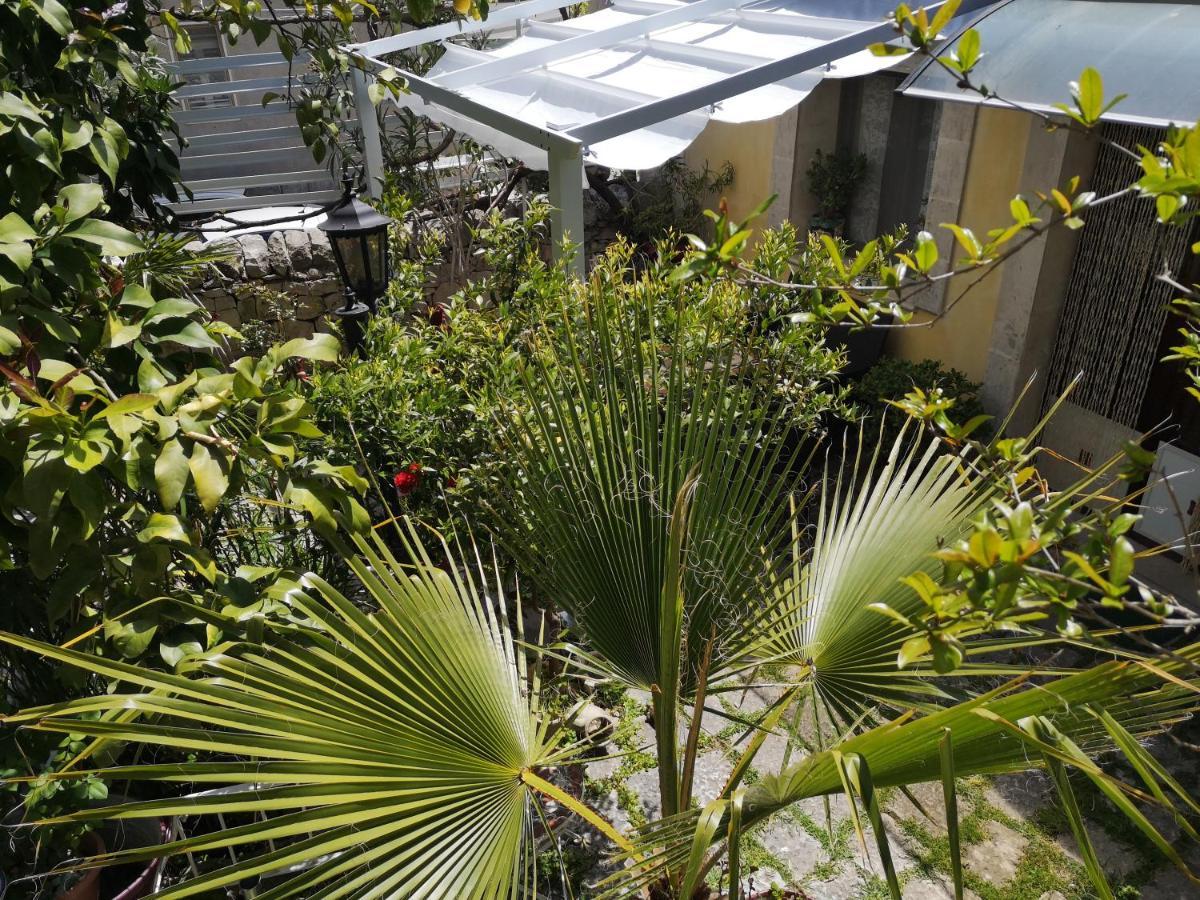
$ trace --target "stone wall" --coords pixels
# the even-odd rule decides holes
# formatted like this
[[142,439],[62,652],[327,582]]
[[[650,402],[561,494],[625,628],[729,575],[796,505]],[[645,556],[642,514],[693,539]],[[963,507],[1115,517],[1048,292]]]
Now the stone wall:
[[324,317],[343,303],[342,288],[328,239],[317,229],[290,229],[266,234],[252,233],[199,245],[206,249],[224,249],[229,258],[216,266],[214,274],[199,289],[200,300],[216,319],[237,327],[246,322],[267,317],[257,285],[286,294],[294,302],[294,313],[280,322],[284,337],[308,337],[321,328]]
[[[211,277],[195,287],[203,304],[215,318],[237,328],[247,322],[275,318],[272,310],[267,309],[262,288],[285,295],[293,307],[279,320],[282,338],[307,337],[322,329],[325,318],[343,303],[343,290],[329,242],[324,233],[314,228],[248,234],[189,245],[194,249],[225,249],[229,257],[214,267]],[[425,302],[439,302],[489,273],[479,253],[468,252],[464,260],[443,262],[429,267],[424,293]],[[586,257],[590,262],[615,239],[616,231],[606,219],[607,207],[592,190],[585,193]],[[516,200],[506,214],[520,217],[522,211]],[[407,241],[410,259],[414,258],[418,240]],[[548,244],[542,247],[542,256],[547,260],[552,256]],[[479,219],[470,224],[482,225],[482,212]]]
[[[344,303],[343,289],[328,239],[324,233],[315,228],[241,235],[192,247],[227,250],[228,259],[218,264],[213,273],[198,289],[202,303],[216,319],[237,327],[249,321],[273,318],[273,310],[267,310],[262,288],[285,295],[293,306],[279,323],[283,338],[307,337],[322,329],[325,318]],[[466,272],[448,262],[430,268],[424,298],[430,302],[441,301],[468,283],[488,274],[477,256],[468,260]]]

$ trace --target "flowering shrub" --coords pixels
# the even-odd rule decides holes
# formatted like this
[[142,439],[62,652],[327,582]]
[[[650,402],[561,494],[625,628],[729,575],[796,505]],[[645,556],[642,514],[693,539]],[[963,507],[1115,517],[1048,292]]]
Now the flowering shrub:
[[[473,521],[505,485],[509,465],[497,452],[497,421],[508,421],[527,401],[520,373],[531,365],[555,365],[548,351],[586,335],[580,304],[602,302],[617,306],[622,297],[649,291],[659,321],[656,333],[677,335],[689,360],[708,359],[716,346],[730,349],[738,359],[759,359],[780,374],[778,379],[749,388],[763,393],[758,402],[782,411],[798,440],[818,430],[824,412],[842,405],[833,381],[841,357],[821,346],[822,327],[764,318],[762,310],[773,302],[769,286],[746,287],[728,279],[705,276],[682,282],[669,277],[675,254],[668,251],[636,273],[630,244],[615,244],[593,270],[586,300],[574,295],[562,271],[541,259],[538,236],[548,210],[536,204],[523,220],[494,218],[480,234],[494,276],[469,286],[442,303],[424,303],[424,272],[420,263],[401,263],[378,315],[366,327],[363,355],[310,374],[311,400],[331,454],[357,458],[381,490],[374,492],[376,501],[402,500],[405,513],[450,530],[469,514]],[[764,235],[761,253],[786,257],[798,239],[792,228]]]

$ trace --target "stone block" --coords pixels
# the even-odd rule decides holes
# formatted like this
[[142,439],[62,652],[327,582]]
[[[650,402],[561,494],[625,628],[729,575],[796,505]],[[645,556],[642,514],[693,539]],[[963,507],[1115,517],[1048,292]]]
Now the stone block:
[[305,292],[311,295],[318,296],[323,296],[333,293],[341,294],[343,288],[339,279],[335,277],[324,277],[305,283]]
[[310,322],[294,320],[285,321],[281,325],[282,334],[285,339],[302,338],[311,338],[314,332],[314,325]]
[[308,270],[312,265],[312,253],[309,232],[301,229],[291,229],[281,233],[288,253],[291,271],[295,275]]
[[291,271],[290,258],[285,238],[286,233],[277,231],[271,234],[266,242],[269,255],[270,268],[277,275],[281,277],[287,277]]
[[996,821],[987,821],[983,826],[988,835],[980,842],[963,848],[963,861],[965,868],[978,877],[998,887],[1008,882],[1015,876],[1025,851],[1028,840],[1018,832]]
[[215,320],[223,322],[236,328],[241,326],[242,319],[236,307],[232,307],[224,309],[213,311],[212,315]]
[[[952,881],[939,879],[935,876],[925,877],[915,878],[904,884],[902,891],[902,900],[952,900],[955,896]],[[979,895],[967,888],[964,892],[964,900],[977,900]]]
[[324,299],[321,295],[308,294],[298,299],[295,314],[296,319],[306,321],[311,321],[322,315],[327,309]]
[[223,242],[209,246],[209,250],[214,250],[222,254],[215,260],[215,266],[220,275],[229,279],[240,280],[246,277],[244,268],[243,257],[237,244],[233,242]]
[[458,285],[454,282],[450,280],[442,280],[433,285],[427,292],[428,301],[431,303],[436,303],[444,301],[458,290]]
[[203,292],[200,296],[201,301],[205,308],[215,313],[236,308],[237,302],[236,298],[223,288],[212,288]]
[[259,315],[256,296],[246,293],[238,297],[236,308],[239,315],[243,321],[258,319]]
[[335,271],[336,266],[331,245],[326,234],[318,230],[314,229],[308,232],[310,240],[311,260],[312,267],[325,272]]
[[1033,771],[1022,773],[1015,773],[996,777],[985,793],[986,800],[1007,815],[1017,820],[1031,818],[1048,805],[1054,804],[1054,788],[1049,778],[1043,772]]
[[[1115,883],[1131,872],[1140,863],[1140,857],[1135,850],[1117,841],[1107,834],[1098,823],[1093,820],[1088,822],[1088,832],[1098,859],[1108,875]],[[1073,834],[1064,834],[1058,838],[1057,843],[1066,855],[1077,863],[1082,864],[1082,858],[1078,850],[1078,846]]]
[[[907,790],[916,803],[901,791],[897,791],[886,807],[886,813],[895,820],[901,822],[912,822],[935,836],[946,835],[946,811],[942,786],[940,782],[929,782],[909,786]],[[960,815],[964,812],[960,799]]]
[[270,256],[266,240],[259,234],[248,234],[240,237],[238,242],[240,247],[244,263],[246,277],[250,279],[261,279],[271,274]]

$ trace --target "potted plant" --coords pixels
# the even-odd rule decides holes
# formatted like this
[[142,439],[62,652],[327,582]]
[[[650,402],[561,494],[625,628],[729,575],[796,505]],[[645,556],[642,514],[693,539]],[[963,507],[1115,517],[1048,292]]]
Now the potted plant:
[[80,860],[109,853],[129,852],[158,846],[170,838],[171,822],[170,818],[127,820],[104,819],[88,824],[71,823],[39,824],[32,827],[17,827],[40,816],[86,807],[94,808],[129,802],[129,798],[108,793],[102,782],[90,778],[76,782],[54,779],[36,784],[4,818],[4,825],[12,829],[13,838],[9,849],[16,856],[3,862],[5,871],[0,873],[0,898],[4,897],[9,881],[30,881],[38,886],[38,896],[64,900],[140,900],[153,892],[162,862],[162,858],[79,869]]
[[823,231],[836,235],[842,235],[847,211],[866,173],[868,162],[864,154],[853,154],[841,149],[830,154],[818,149],[807,170],[810,193],[817,202],[817,211],[809,220],[809,231]]

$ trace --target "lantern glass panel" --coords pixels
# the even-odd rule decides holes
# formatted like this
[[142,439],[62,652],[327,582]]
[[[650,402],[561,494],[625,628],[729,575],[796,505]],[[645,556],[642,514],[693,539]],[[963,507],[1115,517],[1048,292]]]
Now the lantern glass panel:
[[385,288],[387,276],[387,229],[383,228],[376,232],[365,236],[365,240],[368,250],[370,262],[372,286],[376,293],[381,293]]
[[363,257],[363,245],[358,235],[331,235],[334,252],[340,261],[347,287],[356,294],[360,294],[369,287],[368,278],[367,264]]

